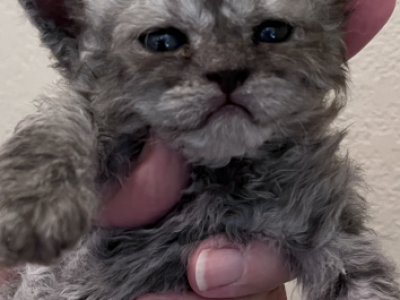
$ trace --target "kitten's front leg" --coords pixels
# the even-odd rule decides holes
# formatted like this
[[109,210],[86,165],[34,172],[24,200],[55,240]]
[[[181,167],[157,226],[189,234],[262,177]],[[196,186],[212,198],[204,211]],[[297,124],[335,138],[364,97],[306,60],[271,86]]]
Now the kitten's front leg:
[[310,300],[400,300],[400,289],[396,280],[395,267],[383,254],[377,242],[372,237],[346,234],[341,234],[327,246],[320,249],[316,249],[308,252],[307,256],[302,258],[302,271],[299,280],[303,287],[304,296],[303,299]]
[[73,247],[89,228],[98,206],[95,187],[96,165],[96,130],[84,101],[76,95],[68,94],[57,100],[57,104],[51,104],[48,98],[45,108],[21,122],[13,135],[0,149],[0,266],[13,266],[27,262],[43,264],[51,263],[61,255],[62,251]]

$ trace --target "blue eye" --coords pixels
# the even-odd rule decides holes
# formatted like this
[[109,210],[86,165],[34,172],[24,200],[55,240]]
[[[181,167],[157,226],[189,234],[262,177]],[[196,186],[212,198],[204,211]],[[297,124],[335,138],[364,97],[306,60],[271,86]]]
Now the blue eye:
[[293,31],[293,27],[286,23],[279,21],[267,21],[258,26],[255,30],[254,36],[253,38],[255,43],[281,43],[287,41],[290,37]]
[[188,43],[187,37],[183,33],[176,29],[172,28],[163,29],[150,33],[141,35],[139,38],[140,41],[146,49],[152,52],[170,52],[178,50],[183,45]]

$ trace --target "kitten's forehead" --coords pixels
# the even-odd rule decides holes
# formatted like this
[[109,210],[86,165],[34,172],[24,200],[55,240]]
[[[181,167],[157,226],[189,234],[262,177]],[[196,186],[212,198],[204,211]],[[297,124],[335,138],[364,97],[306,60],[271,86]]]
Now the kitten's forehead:
[[312,11],[312,4],[316,0],[224,0],[222,1],[221,13],[228,17],[243,18],[249,18],[257,14],[264,14],[273,17],[294,19],[303,18]]
[[290,16],[303,16],[307,9],[310,10],[312,7],[312,3],[316,0],[136,0],[131,3],[132,8],[139,8],[144,10],[153,9],[159,9],[161,13],[164,13],[174,11],[174,16],[180,15],[183,18],[197,19],[206,11],[214,15],[214,18],[221,15],[230,18],[240,18],[240,19],[252,17],[256,13],[276,14],[280,15],[284,14]]
[[91,15],[103,16],[104,14],[114,10],[122,10],[123,15],[130,16],[132,22],[143,27],[150,27],[166,25],[174,25],[173,22],[184,24],[192,27],[205,28],[215,25],[217,19],[222,17],[228,22],[239,25],[245,24],[250,20],[256,17],[292,19],[294,21],[305,16],[309,17],[316,0],[85,0]]

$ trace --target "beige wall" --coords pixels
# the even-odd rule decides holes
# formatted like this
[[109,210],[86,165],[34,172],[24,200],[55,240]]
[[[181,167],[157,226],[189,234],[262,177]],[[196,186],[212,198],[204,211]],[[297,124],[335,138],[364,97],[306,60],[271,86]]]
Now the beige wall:
[[[374,218],[373,226],[384,239],[385,251],[394,257],[400,266],[400,103],[400,7],[383,32],[360,54],[351,62],[353,83],[351,88],[352,96],[345,114],[341,118],[340,126],[350,126],[351,133],[347,141],[347,145],[353,158],[364,166],[366,178],[372,188],[367,197],[370,201]],[[55,73],[48,67],[50,64],[47,51],[39,47],[36,33],[23,17],[16,0],[0,0],[0,7],[0,142],[10,135],[18,120],[34,109],[30,104],[33,98],[55,81]],[[298,298],[293,294],[292,299]]]

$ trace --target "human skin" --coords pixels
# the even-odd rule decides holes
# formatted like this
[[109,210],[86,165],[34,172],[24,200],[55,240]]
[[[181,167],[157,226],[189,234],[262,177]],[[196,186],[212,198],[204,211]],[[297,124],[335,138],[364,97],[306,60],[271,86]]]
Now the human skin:
[[[284,260],[278,252],[263,244],[256,242],[244,249],[239,249],[220,237],[216,237],[202,243],[189,259],[187,273],[193,292],[182,294],[144,295],[138,300],[198,300],[227,298],[233,300],[286,300],[286,294],[283,284],[291,279]],[[171,149],[160,139],[153,134],[147,142],[141,155],[138,165],[120,189],[109,191],[104,194],[105,205],[99,217],[99,225],[110,227],[137,227],[150,224],[167,213],[180,200],[181,192],[189,183],[190,168],[182,157]],[[349,6],[354,11],[348,22],[345,39],[347,47],[347,59],[350,59],[363,49],[382,28],[390,17],[396,4],[396,0],[353,0]],[[4,270],[0,275],[0,284],[10,279],[13,273],[9,270]]]

